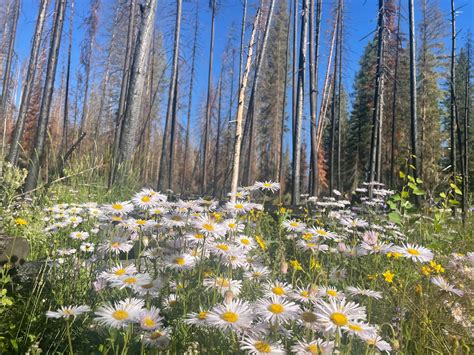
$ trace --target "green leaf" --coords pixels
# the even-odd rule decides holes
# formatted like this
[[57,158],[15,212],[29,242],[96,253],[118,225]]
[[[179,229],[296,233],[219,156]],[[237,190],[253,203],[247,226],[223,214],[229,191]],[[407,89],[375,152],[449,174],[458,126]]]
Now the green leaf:
[[438,195],[442,198],[446,198],[447,197],[446,193],[442,192]]
[[388,202],[387,200],[387,203],[391,210],[396,210],[396,205],[394,201],[389,200]]
[[460,202],[456,201],[458,200],[450,199],[449,202],[451,205],[460,205]]
[[423,190],[417,187],[416,186],[413,190],[413,194],[418,195],[423,195],[426,193]]
[[409,175],[408,176],[408,180],[414,183],[415,183],[415,180],[413,176]]
[[411,182],[409,182],[408,185],[413,191],[415,188],[416,190],[417,186],[415,183]]
[[390,212],[388,215],[389,220],[397,224],[401,224],[401,221],[399,213],[395,212]]
[[401,171],[399,171],[399,177],[402,179],[406,178],[405,177],[405,173]]
[[407,199],[409,196],[409,192],[407,191],[402,191],[401,195],[402,199]]

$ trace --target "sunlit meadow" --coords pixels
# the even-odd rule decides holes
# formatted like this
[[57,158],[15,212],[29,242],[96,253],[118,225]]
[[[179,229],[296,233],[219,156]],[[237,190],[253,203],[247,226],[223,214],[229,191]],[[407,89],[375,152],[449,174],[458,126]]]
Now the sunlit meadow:
[[[360,186],[352,202],[339,198],[308,198],[301,207],[291,210],[280,204],[279,183],[261,182],[240,189],[236,200],[182,199],[146,188],[121,198],[91,193],[76,191],[65,185],[57,185],[39,202],[16,197],[5,190],[2,226],[9,235],[27,238],[32,249],[24,265],[5,263],[1,273],[0,326],[0,353],[139,354],[143,353],[192,354],[372,354],[376,353],[431,354],[468,354],[472,349],[473,240],[472,213],[463,228],[459,214],[453,214],[448,202],[456,192],[455,186],[443,193],[421,214],[415,214],[410,198],[416,195],[423,197],[422,182],[400,173],[408,185],[400,192],[390,191],[377,184]],[[11,170],[9,185],[23,178],[21,171]]]

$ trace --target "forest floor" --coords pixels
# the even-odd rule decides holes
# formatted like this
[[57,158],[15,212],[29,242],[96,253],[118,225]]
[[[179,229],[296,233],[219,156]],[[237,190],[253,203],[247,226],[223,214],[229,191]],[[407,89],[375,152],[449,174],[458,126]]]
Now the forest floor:
[[467,354],[473,351],[474,217],[471,209],[463,226],[460,212],[452,213],[455,188],[442,192],[433,204],[416,209],[411,202],[414,195],[424,196],[416,182],[397,193],[375,186],[372,199],[366,198],[367,185],[358,190],[359,203],[351,203],[340,197],[306,201],[295,212],[279,205],[277,184],[261,183],[242,190],[236,203],[202,199],[182,201],[148,189],[133,192],[123,189],[113,193],[89,186],[56,184],[45,194],[32,200],[14,196],[16,178],[13,173],[1,209],[1,234],[28,241],[29,247],[25,263],[4,263],[0,276],[0,353],[130,354],[167,352],[173,354],[234,354],[241,353],[352,354],[387,352],[403,354]]

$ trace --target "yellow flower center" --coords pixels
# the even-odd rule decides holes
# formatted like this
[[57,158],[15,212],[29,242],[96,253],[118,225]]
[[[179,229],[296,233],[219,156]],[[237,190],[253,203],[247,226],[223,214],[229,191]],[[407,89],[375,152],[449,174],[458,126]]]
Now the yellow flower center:
[[228,227],[232,229],[236,228],[237,225],[234,223],[230,223],[229,222]]
[[250,240],[245,238],[243,238],[242,240],[241,238],[241,243],[245,245],[249,245],[250,244]]
[[217,285],[221,287],[229,287],[230,284],[229,281],[224,278],[217,278],[216,281],[216,285]]
[[271,187],[271,184],[269,183],[264,183],[263,186],[266,187]]
[[331,314],[330,318],[333,323],[338,326],[343,326],[347,325],[348,321],[348,319],[344,314],[337,312],[335,312]]
[[327,290],[327,295],[334,297],[338,296],[337,295],[337,292],[334,290]]
[[363,329],[362,327],[356,324],[349,324],[348,327],[351,330],[358,332],[362,331]]
[[228,251],[229,250],[229,246],[225,244],[219,244],[215,246],[217,247],[216,248],[220,249],[224,251]]
[[311,312],[303,312],[301,315],[301,319],[305,322],[309,323],[313,323],[317,321],[317,317],[315,313]]
[[268,343],[264,341],[256,341],[254,344],[255,349],[259,352],[262,353],[271,353],[272,349],[269,343]]
[[371,345],[375,345],[376,342],[375,339],[368,339],[366,340],[367,344]]
[[221,319],[229,323],[233,323],[237,322],[239,318],[238,314],[235,313],[230,311],[226,311],[228,312],[224,312],[221,316]]
[[308,246],[306,247],[313,248],[317,246],[317,244],[313,243],[307,243],[306,245]]
[[243,209],[244,207],[244,205],[239,203],[237,204],[235,204],[235,208],[238,209]]
[[146,223],[146,221],[141,219],[137,220],[136,219],[136,224],[139,225],[145,225]]
[[210,232],[215,230],[214,226],[210,224],[206,223],[201,226],[206,230]]
[[302,291],[301,293],[300,291],[300,296],[305,298],[309,297],[309,292],[307,291]]
[[129,316],[128,312],[125,311],[120,309],[121,310],[117,310],[112,313],[112,317],[117,320],[122,321],[123,321],[129,318]]
[[200,233],[194,235],[195,239],[203,239],[204,237],[204,235],[202,234],[198,234]]
[[147,195],[146,195],[142,197],[141,200],[142,202],[147,203],[151,201],[151,197]]
[[119,216],[116,215],[112,216],[112,221],[113,221],[117,222],[122,220],[123,219]]
[[300,225],[296,222],[290,222],[290,226],[293,227],[297,227]]
[[279,286],[275,286],[277,287],[273,287],[272,290],[273,293],[279,296],[281,296],[285,294],[285,290],[281,287]]
[[182,221],[182,220],[181,216],[177,215],[175,215],[171,217],[171,220],[176,221]]
[[275,314],[282,314],[280,313],[284,312],[284,306],[280,304],[276,303],[272,303],[274,304],[269,305],[267,309],[271,312]]
[[304,349],[311,354],[316,355],[320,354],[318,345],[314,344],[310,344],[312,345],[309,345]]
[[118,248],[120,245],[120,243],[118,242],[113,242],[111,245],[112,248]]
[[326,236],[329,234],[324,230],[320,229],[316,231],[316,233],[322,236]]
[[143,319],[143,323],[146,327],[150,327],[148,328],[155,326],[156,322],[150,317],[146,317]]
[[418,250],[411,248],[407,248],[406,252],[407,251],[410,254],[416,256],[420,255],[420,252]]
[[205,320],[207,317],[208,312],[204,311],[202,311],[198,313],[198,319],[201,320]]
[[179,257],[174,260],[175,264],[179,265],[181,266],[185,264],[185,259],[181,257]]
[[113,208],[111,209],[117,210],[121,210],[123,209],[123,205],[118,203],[113,204],[111,207]]
[[72,310],[68,309],[67,309],[62,312],[66,315],[74,315],[74,312]]
[[113,273],[117,276],[121,276],[125,274],[126,272],[127,271],[123,268],[121,268],[117,270]]
[[126,284],[133,284],[137,282],[137,278],[133,277],[129,277],[125,279],[122,281]]
[[156,332],[151,333],[149,337],[150,337],[151,340],[155,340],[161,337],[162,335],[163,337],[163,333],[159,331],[154,331]]

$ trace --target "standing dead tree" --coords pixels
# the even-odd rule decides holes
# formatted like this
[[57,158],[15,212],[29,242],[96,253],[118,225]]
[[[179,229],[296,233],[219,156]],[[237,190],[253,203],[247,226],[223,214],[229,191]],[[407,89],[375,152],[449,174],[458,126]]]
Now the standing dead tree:
[[308,16],[308,11],[307,0],[303,0],[302,6],[303,5],[301,17],[301,29],[299,54],[298,77],[298,84],[296,108],[296,119],[293,134],[293,167],[292,180],[292,204],[298,204],[300,199],[300,192],[301,154],[301,135],[303,119],[304,101],[304,81],[306,69],[307,32]]
[[120,139],[119,148],[119,165],[125,166],[131,163],[136,149],[137,133],[139,128],[141,105],[145,83],[146,73],[146,64],[149,53],[154,26],[154,22],[156,10],[157,0],[148,0],[142,6],[142,19],[137,38],[137,42],[133,59],[130,77],[130,82],[128,92],[127,102]]
[[232,171],[231,188],[231,201],[235,202],[237,193],[239,173],[240,158],[242,139],[243,117],[244,111],[245,93],[249,76],[255,43],[255,35],[261,12],[260,8],[258,8],[255,17],[249,44],[245,68],[244,69],[238,95],[238,104],[236,118],[236,125]]
[[40,167],[44,158],[44,151],[52,98],[54,87],[55,77],[60,45],[66,6],[66,0],[56,0],[54,16],[52,24],[52,29],[46,73],[46,79],[44,85],[38,122],[33,152],[28,168],[28,175],[25,182],[25,191],[28,192],[36,188],[38,180]]
[[41,41],[47,10],[48,0],[41,0],[39,8],[35,30],[31,47],[27,71],[23,86],[19,108],[17,121],[13,135],[12,141],[7,159],[12,165],[17,165],[19,156],[19,151],[22,138],[24,131],[28,108],[32,94],[36,73],[36,69],[40,48]]

